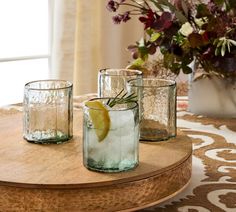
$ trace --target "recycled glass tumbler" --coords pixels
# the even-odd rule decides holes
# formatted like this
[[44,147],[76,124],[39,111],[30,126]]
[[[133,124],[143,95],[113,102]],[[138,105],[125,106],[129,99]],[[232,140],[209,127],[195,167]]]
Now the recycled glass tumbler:
[[129,80],[128,85],[129,92],[133,92],[138,96],[138,100],[140,109],[140,140],[153,141],[159,141],[166,140],[172,137],[176,137],[176,85],[175,81],[153,78],[144,78],[141,80]]
[[55,143],[55,144],[62,143],[72,138],[73,130],[73,114],[72,83],[67,81],[59,80],[44,80],[40,81],[36,81],[30,82],[25,85],[24,92],[24,104],[23,137],[28,141],[34,143],[44,144],[48,144]]
[[83,162],[84,166],[91,170],[102,172],[120,172],[129,170],[134,168],[138,165],[139,149],[139,120],[138,118],[139,114],[137,102],[133,102],[124,104],[117,104],[112,108],[105,106],[108,100],[107,98],[96,98],[88,101],[83,108]]
[[123,93],[124,93],[128,90],[126,88],[127,82],[128,80],[135,79],[141,79],[142,77],[142,72],[138,70],[124,69],[101,69],[98,75],[98,96],[101,97],[114,97],[118,95],[123,89]]

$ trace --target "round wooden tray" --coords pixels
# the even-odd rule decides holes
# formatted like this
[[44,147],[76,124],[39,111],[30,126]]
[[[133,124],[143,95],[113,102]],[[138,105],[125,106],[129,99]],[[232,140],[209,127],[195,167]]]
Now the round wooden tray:
[[66,143],[57,145],[41,145],[28,143],[22,137],[22,113],[3,116],[0,121],[0,211],[32,211],[34,210],[45,211],[131,211],[147,207],[161,202],[173,196],[182,190],[189,182],[191,175],[191,163],[192,147],[191,140],[186,136],[180,133],[177,137],[164,142],[154,143],[140,143],[140,161],[139,165],[135,170],[127,172],[110,174],[93,172],[86,169],[82,163],[82,112],[78,110],[74,112],[74,138],[70,141]]

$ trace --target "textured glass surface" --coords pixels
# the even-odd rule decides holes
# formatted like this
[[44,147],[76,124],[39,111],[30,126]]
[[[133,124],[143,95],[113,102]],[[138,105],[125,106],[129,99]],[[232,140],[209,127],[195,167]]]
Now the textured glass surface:
[[[110,128],[105,138],[101,141],[99,141],[96,131],[101,130],[99,126],[95,128],[90,115],[90,111],[95,110],[99,113],[103,111],[98,110],[86,107],[84,107],[83,135],[83,162],[85,167],[92,170],[103,172],[119,172],[128,170],[132,169],[138,165],[138,156],[139,134],[138,103],[131,103],[129,104],[116,105],[112,109],[108,109],[110,120]],[[98,99],[103,102],[108,100],[106,99]]]
[[127,87],[127,81],[133,79],[138,79],[142,78],[142,72],[137,70],[119,69],[104,69],[99,72],[98,81],[98,93],[99,97],[115,97],[123,88],[125,93],[126,89],[127,91],[126,85]]
[[39,143],[61,143],[68,140],[72,138],[73,122],[73,115],[72,92],[72,83],[65,81],[50,80],[46,81],[39,81],[31,82],[25,85],[24,96],[24,120],[23,135],[26,140],[30,142]]
[[143,140],[157,141],[160,140],[166,140],[176,135],[176,85],[174,81],[169,80],[165,80],[153,78],[145,78],[140,81],[136,80],[132,80],[128,82],[129,92],[134,92],[137,94],[140,107],[140,139]]

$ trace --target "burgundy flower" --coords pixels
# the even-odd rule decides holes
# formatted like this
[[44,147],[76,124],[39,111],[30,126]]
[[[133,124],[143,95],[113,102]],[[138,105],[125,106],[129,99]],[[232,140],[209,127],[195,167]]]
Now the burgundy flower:
[[202,36],[204,43],[208,43],[209,41],[209,35],[210,35],[206,30],[202,35]]
[[106,7],[107,7],[107,9],[111,12],[116,12],[119,7],[119,3],[117,3],[117,2],[113,0],[109,0],[109,1]]
[[147,14],[146,15],[148,16],[144,17],[146,16],[142,16],[139,18],[140,22],[144,23],[145,27],[145,29],[146,29],[153,26],[154,22],[155,22],[155,18],[159,16],[151,10],[148,10]]
[[157,30],[159,31],[163,31],[169,28],[170,28],[171,24],[172,26],[173,20],[172,22],[172,17],[171,13],[167,12],[163,12],[161,16],[160,16],[158,20],[156,20],[152,27]]

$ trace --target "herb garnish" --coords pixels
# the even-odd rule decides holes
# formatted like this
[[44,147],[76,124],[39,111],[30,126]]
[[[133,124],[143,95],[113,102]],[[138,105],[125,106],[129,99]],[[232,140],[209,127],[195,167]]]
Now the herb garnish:
[[134,94],[136,93],[132,93],[128,95],[128,93],[127,92],[122,95],[122,94],[124,90],[123,88],[114,98],[109,98],[106,104],[110,107],[111,107],[111,108],[117,104],[124,104],[134,102],[137,100],[137,95]]

